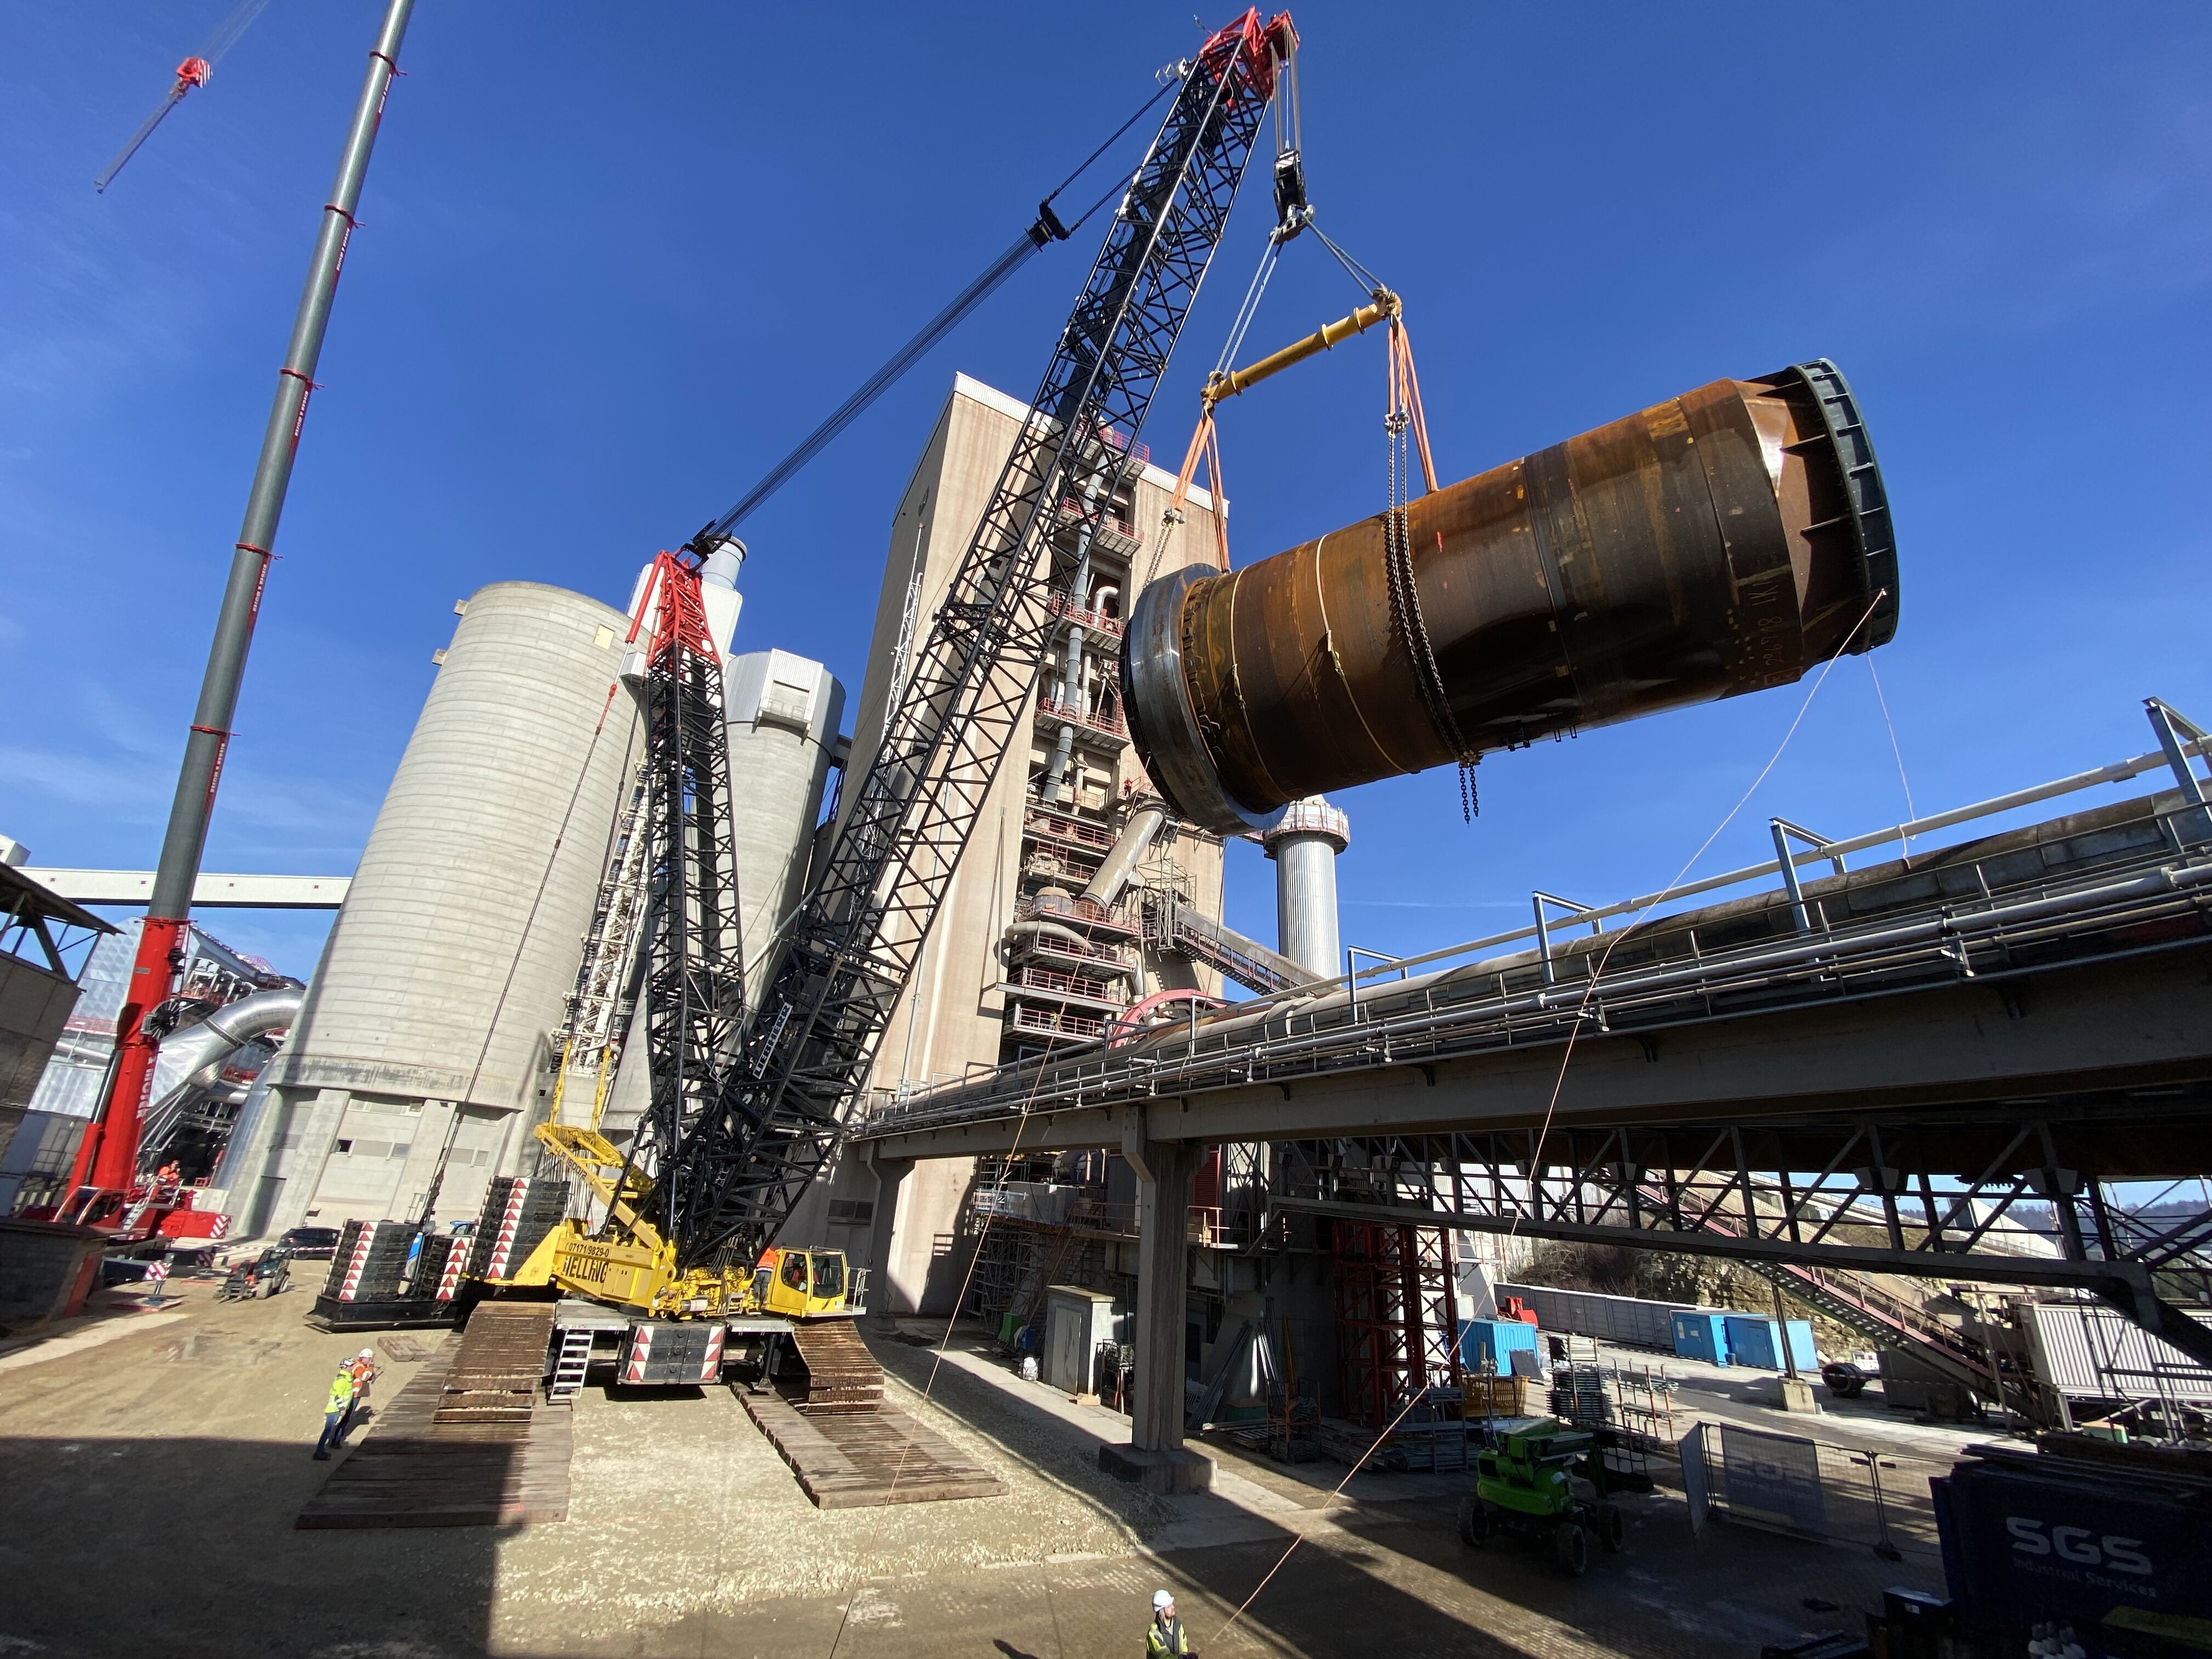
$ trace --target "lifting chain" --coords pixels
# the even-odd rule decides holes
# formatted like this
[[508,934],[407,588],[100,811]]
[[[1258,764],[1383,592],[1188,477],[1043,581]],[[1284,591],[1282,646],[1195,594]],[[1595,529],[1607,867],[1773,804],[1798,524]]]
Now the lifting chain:
[[[1463,738],[1454,714],[1421,611],[1410,553],[1407,504],[1412,458],[1408,452],[1408,434],[1416,428],[1418,404],[1410,367],[1402,329],[1394,318],[1391,327],[1389,388],[1385,422],[1388,463],[1388,502],[1384,517],[1386,579],[1393,628],[1411,665],[1425,712],[1437,735],[1457,760],[1464,821],[1470,823],[1479,811],[1479,797],[1473,771],[1480,757]],[[1423,441],[1425,474],[1429,470]]]

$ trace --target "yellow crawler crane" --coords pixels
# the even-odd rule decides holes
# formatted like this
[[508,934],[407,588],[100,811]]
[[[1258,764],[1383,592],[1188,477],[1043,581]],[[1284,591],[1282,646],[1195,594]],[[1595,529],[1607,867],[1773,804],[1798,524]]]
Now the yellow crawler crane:
[[[718,1375],[720,1342],[781,1319],[812,1378],[810,1411],[869,1410],[882,1378],[853,1328],[860,1296],[841,1252],[777,1246],[779,1231],[830,1163],[1002,763],[1030,728],[1030,708],[1056,627],[1055,592],[1071,580],[1076,556],[1061,540],[1066,503],[1075,502],[1091,536],[1118,480],[1140,461],[1138,438],[1281,82],[1295,86],[1296,33],[1289,16],[1252,9],[1215,33],[1178,68],[1169,108],[1136,171],[1104,198],[1121,204],[1030,406],[925,636],[916,646],[866,772],[847,780],[836,832],[799,908],[781,924],[763,982],[746,996],[720,659],[700,603],[702,574],[737,550],[732,533],[759,492],[657,562],[630,637],[651,617],[651,649],[625,652],[623,675],[638,690],[646,719],[645,924],[637,957],[652,1098],[626,1148],[590,1129],[550,1125],[540,1142],[605,1206],[597,1227],[548,1223],[526,1190],[508,1220],[528,1219],[532,1244],[513,1283],[568,1291],[562,1316],[602,1317],[577,1361],[563,1330],[555,1392],[578,1377],[600,1330],[627,1330],[626,1382],[644,1338],[697,1356],[696,1381]],[[1304,222],[1292,92],[1277,139],[1278,244]],[[1325,331],[1313,351],[1389,315],[1394,301],[1381,295],[1365,313]],[[1063,234],[1047,207],[1030,240]]]
[[649,1185],[629,1169],[623,1152],[595,1129],[547,1122],[535,1131],[539,1142],[577,1175],[603,1206],[607,1219],[596,1237],[573,1218],[556,1226],[507,1282],[520,1286],[546,1285],[659,1319],[770,1316],[793,1320],[851,1317],[860,1312],[842,1250],[811,1248],[772,1247],[752,1270],[678,1267],[675,1249],[638,1212]]
[[[638,801],[624,822],[572,1012],[594,1011],[585,1046],[601,1055],[589,1125],[563,1121],[558,1094],[552,1119],[534,1131],[541,1147],[568,1175],[570,1213],[540,1235],[518,1227],[526,1253],[513,1260],[495,1251],[485,1282],[497,1293],[557,1292],[555,1393],[574,1394],[592,1364],[612,1360],[620,1382],[651,1385],[708,1383],[720,1376],[726,1346],[750,1346],[763,1370],[774,1370],[787,1342],[806,1364],[811,1385],[826,1364],[841,1410],[880,1396],[881,1379],[852,1329],[861,1304],[842,1251],[741,1244],[687,1256],[667,1222],[674,1197],[672,1161],[687,1130],[717,1109],[743,1057],[743,995],[721,676],[702,602],[699,555],[690,552],[658,558],[633,624],[631,645],[649,627],[647,647],[625,658],[623,677],[638,694],[647,726]],[[641,913],[646,1038],[653,1058],[652,1103],[626,1148],[598,1127],[619,1040],[607,1008],[631,941],[601,932]],[[808,1322],[835,1328],[809,1339],[800,1328]],[[562,1044],[564,1079],[574,1042]]]

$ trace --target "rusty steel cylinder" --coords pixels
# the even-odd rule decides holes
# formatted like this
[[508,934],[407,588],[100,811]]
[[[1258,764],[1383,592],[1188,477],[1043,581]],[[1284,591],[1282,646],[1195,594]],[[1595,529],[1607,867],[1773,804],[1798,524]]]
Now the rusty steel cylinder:
[[1881,479],[1853,395],[1839,372],[1823,360],[1749,380],[1723,380],[1413,501],[1405,508],[1405,559],[1417,604],[1393,607],[1383,514],[1228,574],[1195,565],[1151,583],[1133,605],[1121,652],[1131,733],[1153,781],[1185,820],[1225,832],[1270,828],[1291,801],[1674,708],[1790,683],[1829,657],[1872,649],[1893,635],[1898,604],[1895,550]]

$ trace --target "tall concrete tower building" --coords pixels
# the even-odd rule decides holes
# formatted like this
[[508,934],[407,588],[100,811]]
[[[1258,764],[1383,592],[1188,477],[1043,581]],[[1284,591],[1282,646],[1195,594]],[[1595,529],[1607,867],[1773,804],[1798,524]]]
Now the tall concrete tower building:
[[[1004,1061],[1100,1039],[1129,1007],[1165,989],[1218,994],[1214,969],[1157,945],[1160,900],[1218,918],[1222,894],[1222,841],[1165,819],[1127,738],[1116,664],[1127,596],[1155,574],[1212,556],[1215,502],[1205,490],[1190,491],[1181,524],[1164,525],[1176,479],[1133,452],[1095,533],[1083,539],[1079,504],[1064,503],[1057,544],[1072,572],[1054,601],[1059,622],[1024,745],[1018,741],[990,791],[916,969],[879,1049],[868,1085],[873,1097],[896,1097]],[[980,520],[1028,407],[963,374],[957,377],[892,519],[890,551],[852,737],[856,769],[866,767],[910,663]],[[968,1160],[921,1164],[899,1185],[890,1260],[876,1263],[871,1301],[897,1310],[950,1311],[966,1268],[960,1222],[976,1172]],[[869,1258],[878,1188],[873,1172],[850,1158],[795,1212],[787,1236],[843,1244],[859,1261]]]

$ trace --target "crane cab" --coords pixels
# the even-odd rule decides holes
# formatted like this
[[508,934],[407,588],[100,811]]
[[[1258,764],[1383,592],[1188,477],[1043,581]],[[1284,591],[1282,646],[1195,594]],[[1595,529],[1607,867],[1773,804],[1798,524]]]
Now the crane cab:
[[755,1273],[753,1291],[762,1312],[798,1318],[830,1316],[855,1311],[849,1304],[850,1278],[842,1250],[780,1247],[764,1251]]

